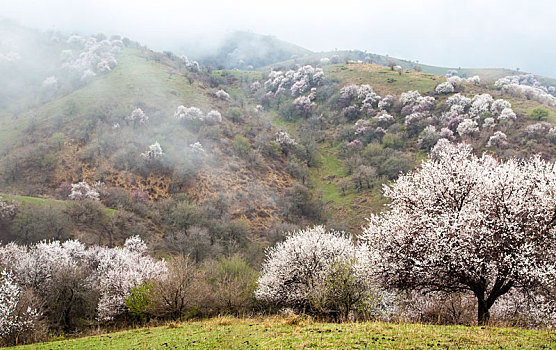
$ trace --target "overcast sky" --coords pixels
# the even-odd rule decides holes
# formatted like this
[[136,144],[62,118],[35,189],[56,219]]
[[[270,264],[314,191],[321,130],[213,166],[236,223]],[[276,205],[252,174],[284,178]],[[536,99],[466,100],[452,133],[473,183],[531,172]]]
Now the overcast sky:
[[426,64],[455,67],[490,67],[519,68],[524,71],[556,77],[556,1],[544,0],[517,1],[513,0],[448,0],[366,1],[344,0],[337,1],[263,0],[224,1],[132,0],[0,0],[0,16],[8,17],[28,26],[65,32],[120,34],[141,42],[156,50],[173,49],[180,46],[182,42],[202,35],[211,37],[235,30],[248,30],[263,34],[269,34],[315,51],[327,51],[335,49],[357,49],[413,60]]

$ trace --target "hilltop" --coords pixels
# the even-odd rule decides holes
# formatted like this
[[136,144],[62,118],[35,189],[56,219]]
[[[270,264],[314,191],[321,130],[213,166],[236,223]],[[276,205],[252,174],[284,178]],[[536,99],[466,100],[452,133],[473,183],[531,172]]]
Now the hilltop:
[[219,69],[244,69],[251,70],[272,64],[278,62],[305,56],[312,54],[310,50],[301,47],[281,40],[273,36],[241,31],[235,31],[216,41],[211,49],[206,49],[207,45],[189,44],[185,44],[176,51],[187,56],[191,59],[197,60],[203,64],[207,64]]

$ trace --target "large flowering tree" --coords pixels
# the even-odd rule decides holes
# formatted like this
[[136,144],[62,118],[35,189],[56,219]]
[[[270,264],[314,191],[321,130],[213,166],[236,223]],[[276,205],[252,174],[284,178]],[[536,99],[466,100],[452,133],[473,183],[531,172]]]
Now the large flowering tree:
[[370,217],[368,226],[364,230],[364,239],[373,249],[383,282],[392,287],[403,289],[458,291],[469,291],[475,295],[478,305],[478,322],[483,325],[489,321],[489,310],[499,297],[516,288],[535,293],[553,289],[556,282],[556,172],[554,163],[546,162],[537,157],[526,160],[499,161],[488,155],[474,156],[470,146],[464,144],[454,145],[442,139],[432,152],[432,158],[426,161],[415,171],[401,177],[391,186],[385,186],[385,195],[391,199],[390,210]]

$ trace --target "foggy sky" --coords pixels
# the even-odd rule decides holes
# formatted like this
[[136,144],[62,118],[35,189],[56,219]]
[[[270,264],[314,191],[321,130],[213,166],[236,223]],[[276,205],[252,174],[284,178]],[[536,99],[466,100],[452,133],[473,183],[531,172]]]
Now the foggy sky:
[[202,38],[201,43],[215,43],[214,38],[235,30],[248,30],[258,33],[271,35],[315,51],[328,51],[336,49],[357,49],[412,60],[425,64],[453,67],[490,67],[517,68],[538,74],[556,77],[556,2],[548,0],[510,1],[488,0],[455,0],[355,1],[244,0],[236,1],[116,0],[0,0],[0,16],[11,18],[30,27],[56,30],[64,32],[119,34],[140,42],[156,50],[174,50],[183,45],[184,41]]

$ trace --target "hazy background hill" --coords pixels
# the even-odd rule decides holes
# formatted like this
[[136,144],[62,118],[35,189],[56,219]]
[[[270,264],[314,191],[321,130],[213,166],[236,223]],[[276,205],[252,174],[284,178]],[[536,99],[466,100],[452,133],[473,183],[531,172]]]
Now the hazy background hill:
[[199,42],[188,43],[188,42],[183,43],[177,53],[187,56],[191,59],[198,60],[203,64],[207,64],[219,69],[244,69],[251,70],[279,62],[308,55],[312,53],[311,51],[296,45],[280,40],[274,36],[257,34],[257,33],[241,31],[236,31],[213,43],[208,44]]

